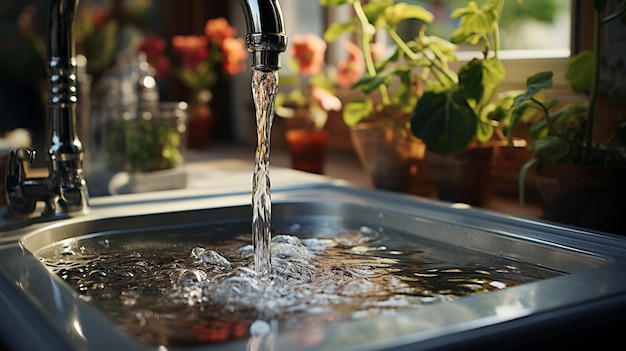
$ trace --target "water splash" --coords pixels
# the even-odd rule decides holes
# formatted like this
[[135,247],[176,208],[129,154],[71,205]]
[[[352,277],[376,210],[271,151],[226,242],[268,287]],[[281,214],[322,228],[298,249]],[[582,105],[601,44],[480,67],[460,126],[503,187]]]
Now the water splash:
[[254,70],[252,81],[252,91],[256,112],[257,134],[257,146],[255,157],[253,179],[253,220],[252,227],[255,269],[262,277],[269,277],[271,270],[270,242],[271,238],[270,230],[271,214],[271,189],[269,169],[270,157],[270,138],[274,112],[274,105],[278,89],[278,72],[266,72]]

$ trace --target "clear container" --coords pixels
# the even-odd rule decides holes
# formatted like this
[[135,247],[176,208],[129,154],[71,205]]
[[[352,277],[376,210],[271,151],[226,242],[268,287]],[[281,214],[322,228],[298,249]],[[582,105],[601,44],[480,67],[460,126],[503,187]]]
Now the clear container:
[[184,162],[187,113],[187,102],[160,102],[158,103],[147,103],[134,106],[112,107],[108,109],[108,118],[103,127],[104,157],[108,169],[114,171],[139,172],[148,172],[171,169],[181,166]]

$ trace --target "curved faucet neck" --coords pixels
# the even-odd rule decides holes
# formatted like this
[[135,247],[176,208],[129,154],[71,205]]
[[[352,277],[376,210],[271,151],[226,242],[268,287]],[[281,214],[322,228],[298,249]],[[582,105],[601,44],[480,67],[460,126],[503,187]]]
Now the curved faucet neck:
[[240,0],[247,27],[246,45],[252,56],[252,68],[256,70],[265,71],[275,71],[280,69],[280,53],[285,51],[287,44],[287,38],[285,34],[283,16],[278,0]]

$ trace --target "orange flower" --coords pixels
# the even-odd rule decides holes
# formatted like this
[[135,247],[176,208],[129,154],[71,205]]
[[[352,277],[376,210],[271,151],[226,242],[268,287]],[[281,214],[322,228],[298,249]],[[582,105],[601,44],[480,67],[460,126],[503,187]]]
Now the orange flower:
[[184,67],[193,71],[199,64],[209,56],[209,51],[207,46],[209,38],[203,36],[191,35],[187,36],[177,35],[172,38],[172,46],[183,55],[183,63]]
[[349,41],[345,41],[343,44],[348,54],[347,59],[340,61],[337,66],[338,70],[338,84],[344,88],[348,88],[361,79],[365,71],[365,61],[362,53],[359,47],[355,44]]
[[327,43],[322,39],[316,35],[312,34],[308,34],[306,35],[295,35],[292,42],[291,53],[298,64],[299,73],[303,75],[310,75],[318,73],[324,65],[325,61],[325,54],[327,47]]
[[194,92],[211,88],[221,78],[220,71],[228,75],[235,75],[245,70],[245,61],[247,57],[247,52],[243,39],[235,37],[236,31],[225,18],[209,19],[205,25],[204,35],[193,35],[183,36],[179,35],[172,38],[172,46],[180,55],[180,66],[173,69],[174,75],[188,88]]
[[231,75],[234,75],[241,72],[245,70],[245,61],[247,57],[247,52],[243,38],[225,38],[222,44],[222,51],[224,56],[224,60],[222,66],[225,72]]
[[221,17],[221,18],[212,19],[207,21],[205,25],[204,32],[207,37],[212,41],[216,43],[221,46],[225,39],[234,37],[237,32],[235,28],[231,26],[226,18]]

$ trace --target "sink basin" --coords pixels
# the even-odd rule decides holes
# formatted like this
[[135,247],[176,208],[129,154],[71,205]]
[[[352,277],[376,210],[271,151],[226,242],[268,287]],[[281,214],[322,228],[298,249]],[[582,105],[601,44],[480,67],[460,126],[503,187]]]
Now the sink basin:
[[[414,242],[426,242],[454,253],[457,258],[504,265],[526,265],[551,273],[544,277],[506,288],[372,317],[317,325],[315,329],[316,342],[310,343],[312,330],[282,330],[275,337],[271,347],[276,350],[306,350],[479,349],[500,343],[510,349],[549,340],[563,344],[563,337],[572,339],[579,327],[601,319],[611,322],[605,311],[624,311],[626,304],[626,241],[622,237],[564,227],[544,222],[511,217],[459,205],[329,183],[289,187],[272,190],[272,224],[288,227],[295,223],[310,223],[321,228],[366,227],[401,235],[407,246]],[[106,314],[82,299],[76,291],[44,265],[42,255],[71,243],[96,238],[112,238],[137,235],[166,230],[176,232],[184,240],[185,233],[221,222],[247,229],[251,223],[250,193],[246,191],[214,194],[194,190],[93,199],[91,213],[80,217],[51,221],[34,220],[26,224],[5,223],[0,232],[0,349],[63,350],[147,350],[156,348],[133,339],[111,321]],[[193,350],[245,350],[250,340],[244,339],[203,346],[194,346]]]

